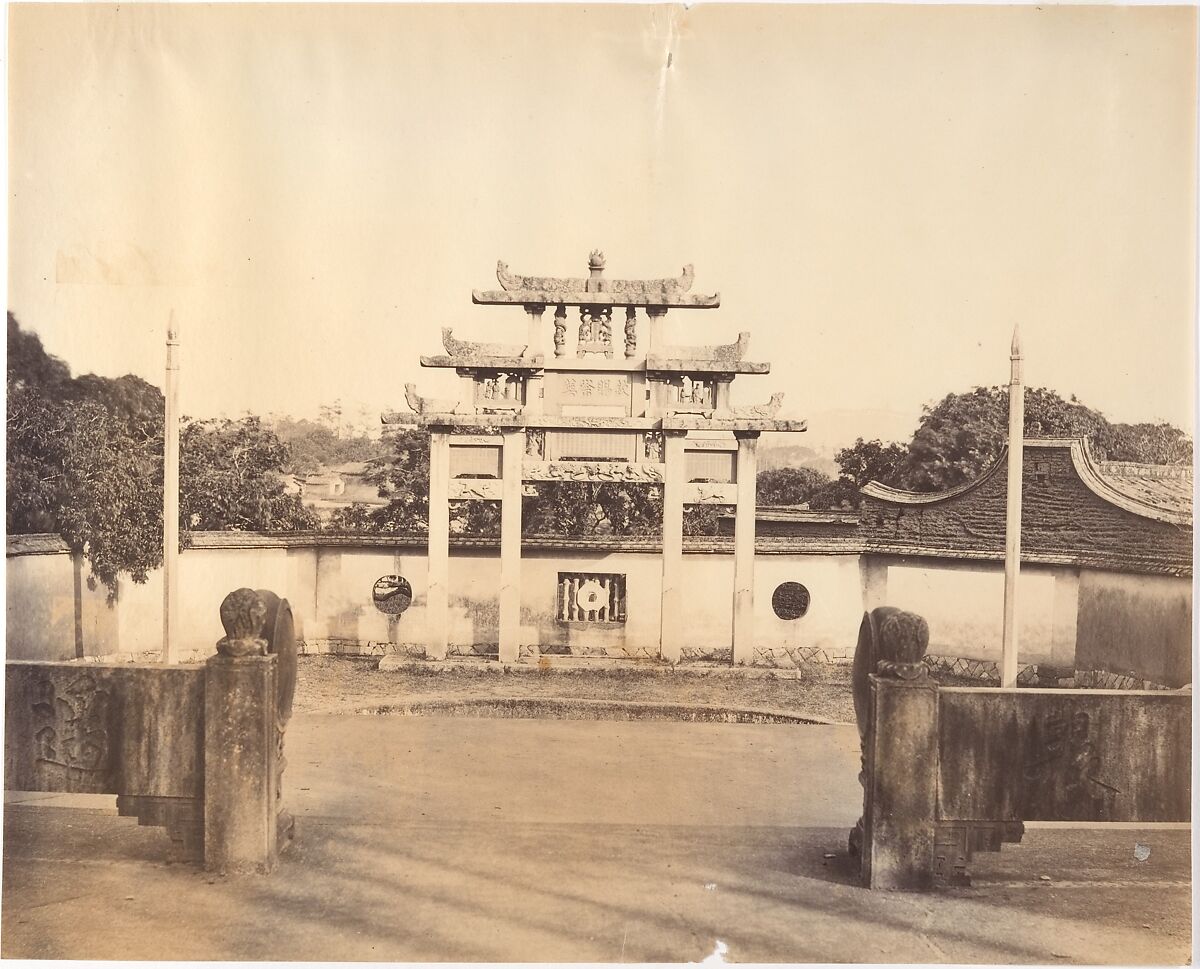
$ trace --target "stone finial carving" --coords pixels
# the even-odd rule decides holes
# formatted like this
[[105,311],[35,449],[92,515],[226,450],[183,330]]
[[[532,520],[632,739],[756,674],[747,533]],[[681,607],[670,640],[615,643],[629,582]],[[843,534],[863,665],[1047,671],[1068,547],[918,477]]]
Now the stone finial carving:
[[266,655],[268,642],[261,636],[267,616],[267,607],[254,590],[245,587],[227,594],[220,607],[220,617],[226,634],[216,645],[217,652],[221,655],[234,658]]
[[522,356],[528,349],[527,345],[472,342],[459,340],[453,337],[452,327],[442,327],[442,341],[447,354],[453,357],[465,359],[474,359],[490,357],[498,357],[517,358]]
[[443,399],[425,398],[417,394],[415,383],[405,383],[405,390],[406,402],[412,411],[419,414],[444,413],[457,413],[460,401],[450,399]]
[[768,403],[757,405],[743,406],[730,408],[728,413],[730,417],[739,418],[772,418],[776,416],[781,408],[784,396],[782,391],[771,395]]
[[606,258],[604,252],[598,249],[594,249],[589,254],[588,266],[590,271],[597,272],[602,272],[606,264]]
[[672,360],[709,360],[733,363],[741,361],[748,349],[750,335],[749,331],[741,331],[737,341],[731,344],[704,346],[665,346],[654,351],[655,357]]
[[921,679],[927,677],[927,667],[923,660],[929,645],[929,628],[925,619],[915,614],[897,610],[878,619],[878,650],[876,660],[876,674],[908,680]]
[[636,308],[631,306],[626,308],[626,318],[624,330],[625,338],[625,354],[626,358],[630,358],[634,356],[636,352]]

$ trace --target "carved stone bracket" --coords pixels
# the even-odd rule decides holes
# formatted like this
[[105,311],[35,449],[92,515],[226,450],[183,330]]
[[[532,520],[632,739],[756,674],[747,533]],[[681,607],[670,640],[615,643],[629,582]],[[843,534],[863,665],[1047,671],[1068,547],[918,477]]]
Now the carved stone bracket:
[[631,306],[626,308],[626,319],[624,331],[625,335],[625,354],[626,358],[631,358],[635,355],[637,343],[636,326],[636,308]]

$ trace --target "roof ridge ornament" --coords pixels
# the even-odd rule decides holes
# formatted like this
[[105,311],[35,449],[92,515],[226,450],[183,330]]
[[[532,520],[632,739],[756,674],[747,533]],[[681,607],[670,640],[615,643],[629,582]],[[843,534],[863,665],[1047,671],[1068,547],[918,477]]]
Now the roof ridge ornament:
[[594,249],[588,256],[588,277],[547,277],[527,276],[511,272],[503,259],[497,262],[496,276],[502,289],[500,293],[476,293],[476,302],[516,302],[550,304],[564,302],[573,305],[585,305],[590,294],[602,294],[606,297],[597,302],[636,305],[700,306],[719,306],[719,293],[712,296],[689,295],[695,277],[692,264],[684,266],[679,277],[640,279],[605,279],[606,257],[602,250]]

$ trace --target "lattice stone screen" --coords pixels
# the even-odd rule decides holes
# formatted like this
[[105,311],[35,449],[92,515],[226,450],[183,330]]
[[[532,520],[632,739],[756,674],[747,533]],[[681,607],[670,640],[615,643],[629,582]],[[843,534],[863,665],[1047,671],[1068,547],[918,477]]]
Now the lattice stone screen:
[[626,621],[626,578],[625,574],[577,572],[559,572],[558,578],[556,614],[559,621],[581,623],[622,623]]

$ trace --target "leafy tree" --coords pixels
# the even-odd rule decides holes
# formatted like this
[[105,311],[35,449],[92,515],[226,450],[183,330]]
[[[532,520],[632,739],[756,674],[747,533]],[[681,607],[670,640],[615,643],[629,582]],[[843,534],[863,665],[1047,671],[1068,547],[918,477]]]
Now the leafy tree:
[[1183,431],[1167,423],[1141,423],[1137,424],[1111,424],[1107,455],[1108,460],[1168,465],[1191,465],[1193,461],[1193,442]]
[[36,388],[49,395],[53,395],[71,380],[70,370],[64,361],[46,352],[39,337],[35,333],[23,331],[10,310],[7,321],[7,384],[10,392],[26,387]]
[[386,458],[389,452],[387,444],[363,434],[341,436],[326,424],[303,419],[298,420],[287,417],[278,417],[265,422],[289,448],[290,456],[284,470],[291,473],[302,474],[314,471],[323,466],[333,466],[349,462],[366,462]]
[[861,503],[861,495],[858,487],[851,478],[846,477],[840,477],[815,491],[809,501],[809,507],[813,510],[853,510],[858,508]]
[[[838,452],[837,459],[842,474],[832,488],[820,491],[810,502],[811,507],[858,507],[857,489],[872,479],[896,487],[928,492],[946,490],[972,481],[998,458],[1007,441],[1008,387],[977,387],[967,393],[949,394],[936,404],[925,408],[920,424],[908,446],[859,439],[853,447]],[[1047,388],[1026,388],[1024,431],[1026,437],[1086,437],[1100,459],[1156,463],[1191,464],[1193,442],[1183,431],[1168,424],[1112,424],[1101,414],[1072,397],[1067,400]]]
[[688,536],[709,536],[719,534],[719,523],[721,512],[729,506],[705,504],[698,505],[685,505],[683,513],[683,535]]
[[[580,535],[612,534],[616,535],[657,534],[661,529],[662,507],[661,487],[603,482],[544,482],[536,484],[536,494],[522,497],[523,534]],[[391,435],[387,443],[391,453],[385,458],[371,461],[365,479],[376,485],[388,504],[372,511],[348,509],[332,518],[328,527],[337,531],[373,529],[377,531],[399,533],[423,532],[428,530],[429,434],[421,429],[403,429]],[[454,531],[461,535],[499,535],[499,506],[496,502],[465,501],[451,503],[450,514]]]
[[832,480],[829,475],[816,469],[805,467],[784,467],[759,471],[756,482],[757,501],[760,506],[783,505],[799,505],[807,503],[815,491],[829,484]]
[[[127,572],[137,583],[162,562],[163,402],[160,390],[133,375],[112,379],[89,374],[73,379],[65,363],[47,354],[36,335],[24,332],[9,313],[6,525],[10,533],[56,531],[74,551],[87,555],[94,578],[104,583],[114,598],[119,577]],[[242,421],[200,422],[184,429],[181,444],[181,543],[187,543],[186,528],[313,528],[316,520],[291,496],[284,495],[279,466],[287,459],[286,448],[251,417]]]
[[74,551],[87,554],[93,576],[105,584],[113,598],[120,573],[128,572],[139,583],[161,562],[162,456],[160,439],[133,436],[124,421],[95,401],[52,401],[24,387],[9,392],[8,437],[8,499],[5,519],[10,533],[56,531]]
[[[918,491],[939,491],[958,486],[972,480],[996,459],[1007,442],[1008,388],[992,386],[976,388],[968,393],[948,395],[932,407],[927,406],[909,448],[903,468],[894,478],[902,485]],[[1110,426],[1102,414],[1087,407],[1073,397],[1067,400],[1047,388],[1027,388],[1025,392],[1025,412],[1024,431],[1026,437],[1088,437],[1101,455],[1106,454],[1111,436]]]
[[524,498],[522,518],[524,534],[545,534],[569,536],[610,535],[650,535],[661,534],[663,507],[661,486],[607,482],[573,482],[543,482],[537,484],[537,496]]
[[286,494],[281,469],[288,459],[287,446],[255,416],[238,419],[192,421],[183,428],[180,445],[180,503],[181,523],[193,530],[303,530],[316,528],[319,522],[315,513],[301,505],[299,494]]

